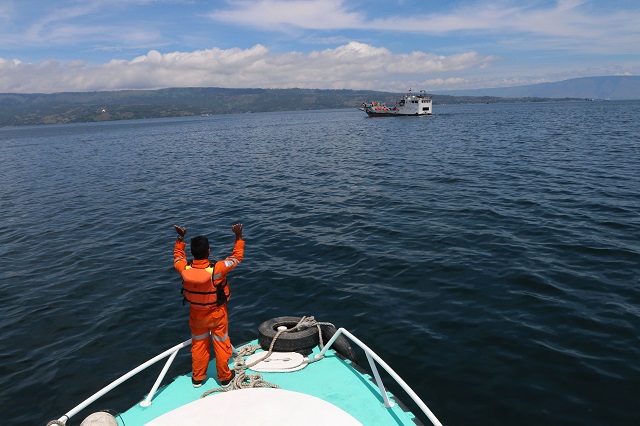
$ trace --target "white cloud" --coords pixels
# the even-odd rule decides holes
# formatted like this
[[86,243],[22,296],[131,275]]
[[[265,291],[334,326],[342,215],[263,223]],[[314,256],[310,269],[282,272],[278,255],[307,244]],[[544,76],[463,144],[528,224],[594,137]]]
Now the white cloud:
[[[378,3],[344,0],[235,0],[199,3],[195,0],[67,0],[43,4],[36,9],[29,1],[5,0],[0,3],[0,57],[21,59],[0,59],[0,92],[49,92],[69,90],[105,90],[192,86],[260,87],[363,88],[402,91],[409,86],[430,89],[497,86],[534,83],[588,75],[638,74],[637,46],[640,41],[640,10],[634,5],[621,7],[618,3],[604,6],[595,0],[503,0],[419,3]],[[201,49],[205,46],[237,46],[239,42],[260,43],[251,47]],[[308,51],[314,45],[333,46],[324,50]],[[206,7],[216,7],[205,18]],[[121,52],[118,59],[113,59],[115,50]]]
[[97,10],[98,6],[96,3],[89,2],[82,4],[75,4],[70,7],[55,8],[52,12],[47,13],[28,27],[25,33],[29,42],[40,42],[44,41],[51,42],[60,42],[68,40],[73,40],[74,37],[85,36],[92,34],[101,34],[105,29],[98,27],[76,26],[65,23],[70,20],[93,13]]
[[13,2],[11,1],[7,1],[0,3],[0,22],[6,21],[10,21],[10,20],[13,15],[14,11]]
[[640,13],[633,10],[604,12],[590,8],[588,0],[558,0],[550,4],[509,0],[495,1],[491,3],[477,1],[460,6],[448,12],[436,12],[415,16],[389,16],[382,18],[369,18],[365,13],[349,11],[346,0],[311,0],[307,1],[293,0],[244,0],[230,3],[230,8],[213,11],[208,16],[214,20],[245,27],[250,26],[275,31],[290,32],[293,27],[302,30],[355,30],[406,33],[421,33],[427,35],[449,35],[457,33],[473,33],[484,36],[509,38],[517,34],[527,34],[529,47],[589,51],[595,49],[616,49],[622,53],[634,54],[640,32]]
[[[351,42],[333,49],[327,49],[304,54],[293,52],[282,54],[273,54],[265,46],[257,45],[249,49],[236,48],[224,50],[216,48],[191,52],[175,52],[163,54],[153,50],[130,61],[116,60],[97,66],[88,66],[82,61],[73,61],[63,65],[52,60],[34,64],[0,59],[0,92],[39,92],[82,91],[197,86],[286,88],[290,87],[405,90],[407,81],[426,81],[429,73],[464,70],[486,66],[497,59],[472,52],[448,56],[419,52],[407,54],[395,54],[387,49],[356,42]],[[403,79],[403,87],[394,87],[389,81],[389,75]]]
[[365,19],[363,13],[349,12],[345,6],[343,0],[259,0],[257,1],[240,1],[232,3],[232,8],[225,10],[217,10],[207,15],[215,20],[233,23],[244,26],[248,26],[279,31],[289,27],[312,29],[361,28]]
[[[8,47],[12,50],[27,50],[47,47],[52,53],[67,48],[74,49],[80,47],[83,51],[99,50],[97,51],[120,50],[124,47],[131,48],[158,46],[162,36],[162,29],[152,22],[140,21],[140,24],[132,26],[122,23],[122,16],[127,16],[128,9],[139,3],[146,4],[148,1],[114,0],[107,2],[100,0],[87,0],[79,1],[39,2],[35,8],[33,4],[24,4],[19,7],[16,6],[12,16],[7,17],[7,26],[0,25],[0,49]],[[11,10],[0,4],[0,24],[4,10]]]

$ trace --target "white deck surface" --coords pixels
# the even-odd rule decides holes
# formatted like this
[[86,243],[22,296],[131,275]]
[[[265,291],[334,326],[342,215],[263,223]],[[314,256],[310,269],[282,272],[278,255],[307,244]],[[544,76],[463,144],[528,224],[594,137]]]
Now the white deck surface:
[[190,424],[202,426],[213,425],[227,425],[238,424],[273,426],[297,426],[301,425],[312,426],[340,425],[344,426],[361,425],[355,418],[341,409],[321,399],[301,393],[279,389],[265,388],[249,388],[211,395],[188,404],[161,416],[147,424],[151,426],[172,426],[184,424]]

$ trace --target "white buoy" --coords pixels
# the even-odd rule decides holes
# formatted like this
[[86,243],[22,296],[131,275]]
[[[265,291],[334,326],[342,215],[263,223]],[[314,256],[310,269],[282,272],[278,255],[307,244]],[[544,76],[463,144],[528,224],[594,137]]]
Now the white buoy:
[[117,420],[110,414],[106,412],[97,412],[93,413],[83,420],[80,426],[118,426]]
[[277,331],[283,331],[287,330],[287,327],[283,325],[282,326],[278,326],[277,329]]

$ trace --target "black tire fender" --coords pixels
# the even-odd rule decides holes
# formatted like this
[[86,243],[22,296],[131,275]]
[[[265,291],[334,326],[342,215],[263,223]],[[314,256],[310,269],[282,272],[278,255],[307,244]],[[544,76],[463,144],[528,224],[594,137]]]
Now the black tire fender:
[[[357,356],[350,344],[348,340],[344,335],[340,335],[330,347],[345,358],[350,360],[357,364]],[[337,331],[334,325],[321,325],[323,343],[325,346]]]
[[[280,352],[301,352],[305,354],[310,353],[312,348],[319,344],[318,327],[311,327],[304,330],[280,333],[274,345],[273,351]],[[272,342],[278,331],[278,327],[285,326],[289,329],[293,328],[303,318],[299,317],[278,317],[263,322],[259,327],[259,344],[263,350],[268,351]]]

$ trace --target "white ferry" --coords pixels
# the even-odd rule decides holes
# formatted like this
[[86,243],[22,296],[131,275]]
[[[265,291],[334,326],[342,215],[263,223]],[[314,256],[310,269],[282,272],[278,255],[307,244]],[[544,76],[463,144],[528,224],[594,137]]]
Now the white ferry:
[[365,112],[371,117],[404,116],[420,116],[431,115],[433,111],[432,106],[432,96],[427,96],[424,91],[420,91],[420,94],[416,95],[409,90],[409,93],[404,95],[393,107],[387,107],[384,103],[373,101],[369,103],[364,102],[362,107],[358,109]]
[[[316,322],[313,317],[279,317],[263,322],[259,328],[259,338],[234,349],[234,355],[229,363],[236,375],[226,387],[216,380],[215,359],[210,364],[206,382],[200,387],[193,387],[190,372],[162,383],[178,351],[191,345],[191,338],[163,352],[114,381],[48,425],[66,425],[71,418],[82,411],[92,412],[96,401],[142,371],[164,359],[165,364],[147,395],[126,411],[119,413],[108,410],[94,411],[79,425],[108,426],[242,425],[313,426],[340,425],[419,425],[424,424],[384,386],[378,367],[386,371],[386,378],[395,380],[397,389],[405,392],[422,412],[421,419],[428,419],[434,426],[441,426],[440,422],[420,398],[376,353],[345,329],[336,329],[332,324]],[[363,352],[370,369],[366,372],[356,362]],[[125,397],[127,391],[120,391]],[[359,351],[354,351],[351,344]]]

